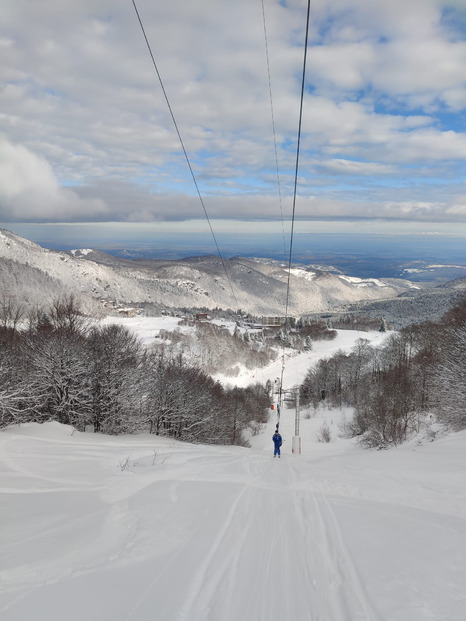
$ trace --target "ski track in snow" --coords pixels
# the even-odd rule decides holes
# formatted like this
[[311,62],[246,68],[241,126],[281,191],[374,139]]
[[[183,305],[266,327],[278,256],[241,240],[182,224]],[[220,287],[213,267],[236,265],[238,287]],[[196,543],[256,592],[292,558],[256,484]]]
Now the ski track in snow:
[[[465,621],[466,603],[466,431],[424,447],[408,446],[390,451],[375,452],[356,449],[352,441],[338,439],[338,423],[346,412],[323,411],[301,420],[302,456],[291,455],[291,438],[294,433],[294,412],[283,410],[280,425],[285,440],[281,459],[273,459],[271,438],[276,421],[270,421],[261,435],[251,438],[252,449],[187,444],[149,435],[117,437],[78,433],[56,423],[29,425],[0,431],[0,616],[4,621]],[[379,342],[387,335],[341,331],[336,342],[322,342],[317,350],[291,358],[287,365],[296,383],[310,364],[341,347],[349,350],[360,336]],[[331,427],[333,440],[329,445],[316,442],[316,434],[324,421]],[[280,375],[280,360],[260,371],[262,381]],[[245,371],[234,382],[246,386],[257,372]]]
[[[174,616],[176,601],[168,601],[166,607],[157,609],[157,619],[197,620],[236,619],[254,619],[266,621],[275,617],[335,621],[340,620],[379,619],[354,568],[354,562],[344,547],[336,519],[325,497],[321,494],[304,494],[289,482],[297,479],[295,467],[284,459],[270,467],[270,458],[251,459],[246,465],[252,480],[234,493],[227,513],[213,523],[205,519],[198,524],[187,543],[170,563],[148,586],[127,619],[146,618],[146,611],[158,606],[153,596],[177,582],[179,571],[177,560],[181,556],[195,561],[188,580],[177,587],[178,613]],[[196,551],[202,542],[202,554]]]
[[[460,551],[466,549],[466,433],[462,444],[448,444],[439,468],[415,451],[367,452],[356,450],[352,442],[337,439],[326,445],[316,442],[316,433],[325,419],[334,434],[344,412],[321,412],[317,417],[301,421],[304,455],[290,455],[295,412],[283,411],[280,424],[285,440],[281,459],[272,459],[271,438],[275,424],[272,420],[261,435],[251,438],[252,449],[191,445],[149,435],[120,437],[76,433],[59,424],[31,425],[0,431],[0,532],[3,538],[0,556],[0,614],[3,621],[269,621],[280,619],[299,621],[465,621],[466,561]],[[360,336],[379,342],[387,335],[340,331],[336,342],[324,342],[314,351],[290,358],[287,365],[296,383],[310,364],[342,347],[349,350]],[[248,385],[259,372],[262,382],[280,375],[281,360],[260,371],[246,371],[234,380],[237,385]]]
[[[356,451],[351,443],[311,444],[312,433],[308,433],[303,456],[290,455],[287,442],[281,459],[273,459],[269,435],[273,421],[264,436],[255,438],[257,446],[251,450],[236,447],[194,446],[148,436],[114,438],[76,433],[56,424],[32,425],[0,432],[0,473],[4,485],[1,496],[0,529],[5,538],[0,560],[0,614],[3,621],[220,621],[294,619],[298,621],[464,621],[466,569],[466,497],[464,486],[466,433],[423,448],[381,452]],[[304,420],[303,429],[315,430],[320,421]]]
[[[361,618],[374,621],[381,619],[368,596],[365,588],[357,570],[355,563],[345,545],[337,519],[327,498],[322,495],[313,498],[321,530],[323,546],[323,557],[327,562],[326,574],[324,578],[336,594],[329,600],[336,603],[334,614],[334,619],[350,619]],[[356,617],[354,610],[355,606],[352,602],[352,595],[356,597],[363,615]]]

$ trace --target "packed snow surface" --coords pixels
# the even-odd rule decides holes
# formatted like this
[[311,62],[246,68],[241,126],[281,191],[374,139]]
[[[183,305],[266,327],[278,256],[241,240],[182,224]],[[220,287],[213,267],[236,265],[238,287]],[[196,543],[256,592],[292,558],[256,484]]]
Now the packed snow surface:
[[278,377],[283,383],[283,389],[289,389],[302,383],[310,367],[314,365],[322,358],[330,358],[339,350],[350,351],[359,339],[369,340],[372,346],[380,345],[392,332],[388,331],[384,333],[373,331],[368,332],[352,330],[336,330],[337,337],[333,340],[313,342],[313,350],[298,353],[291,349],[279,350],[279,358],[265,367],[251,370],[240,365],[236,365],[241,369],[237,377],[231,378],[219,374],[214,378],[227,385],[232,384],[237,386],[244,387],[252,383],[259,382],[264,386],[269,378],[272,382]]
[[[302,454],[291,454],[295,410],[283,410],[280,428],[284,438],[281,459],[274,459],[271,437],[276,423],[272,418],[261,434],[251,437],[251,448],[193,445],[151,435],[113,437],[77,431],[57,423],[29,424],[0,431],[0,530],[2,539],[0,567],[0,618],[4,621],[465,621],[466,613],[466,431],[428,443],[413,442],[388,451],[363,451],[351,440],[340,438],[339,429],[350,412],[325,410],[303,412],[300,423]],[[316,437],[326,421],[333,437],[330,443],[319,443]],[[336,342],[325,342],[329,354]]]
[[189,445],[154,436],[114,437],[79,433],[56,423],[30,424],[0,432],[1,505],[0,524],[2,534],[0,611],[3,621],[176,621],[221,621],[286,619],[322,621],[433,620],[464,621],[466,606],[466,432],[460,433],[426,445],[409,445],[392,451],[368,452],[356,448],[351,441],[336,439],[329,444],[319,444],[314,436],[325,417],[332,429],[332,419],[342,413],[330,412],[301,422],[302,455],[291,454],[292,414],[282,414],[283,451],[281,459],[272,458],[272,421],[264,435],[253,437],[253,449]]
[[153,317],[135,316],[137,317],[120,317],[106,316],[101,322],[102,325],[108,325],[117,324],[125,327],[136,335],[145,345],[149,345],[154,342],[162,330],[172,331],[178,329],[181,318],[173,317],[169,316]]

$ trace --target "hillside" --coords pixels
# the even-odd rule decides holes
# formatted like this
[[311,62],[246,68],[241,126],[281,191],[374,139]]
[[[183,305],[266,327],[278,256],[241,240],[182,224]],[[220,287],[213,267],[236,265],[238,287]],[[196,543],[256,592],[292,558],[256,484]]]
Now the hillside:
[[[0,612],[3,621],[43,620],[52,621],[159,621],[176,619],[193,621],[295,619],[301,621],[464,620],[465,553],[466,537],[466,431],[442,436],[442,427],[428,419],[408,443],[387,451],[366,451],[342,433],[351,416],[351,408],[330,409],[326,406],[300,410],[301,455],[290,450],[295,429],[295,409],[283,407],[279,426],[284,439],[281,458],[273,459],[271,438],[276,422],[275,416],[249,431],[251,448],[183,443],[171,437],[143,434],[113,436],[82,432],[56,422],[18,424],[0,430],[0,529],[4,537],[0,575]],[[360,336],[368,337],[373,344],[381,344],[389,334],[340,331],[334,341],[316,342],[313,350],[286,359],[284,388],[300,383],[310,365],[338,351],[351,351]],[[172,329],[182,320],[166,316],[159,318],[106,318],[104,323],[121,322],[151,345],[162,329]],[[243,387],[258,380],[263,384],[281,374],[281,359],[264,368],[244,371],[236,378],[217,378]],[[324,423],[331,433],[331,442],[318,442]]]
[[[88,300],[112,300],[120,303],[149,304],[158,308],[224,308],[241,309],[255,315],[282,315],[285,309],[288,271],[284,265],[277,262],[257,259],[233,258],[225,261],[226,273],[220,258],[215,256],[199,257],[173,261],[120,259],[91,249],[60,252],[49,250],[5,230],[0,230],[0,288],[9,295],[34,304],[55,297],[58,291],[66,292],[73,291]],[[289,313],[295,315],[337,308],[361,301],[392,299],[413,287],[409,281],[386,279],[359,279],[320,270],[294,266],[290,275]],[[41,285],[30,287],[23,284],[35,279]]]
[[393,299],[370,302],[361,302],[347,307],[346,314],[375,319],[383,317],[393,329],[399,329],[408,325],[422,323],[428,321],[438,321],[448,309],[460,303],[466,296],[466,278],[461,278],[428,290],[410,290]]

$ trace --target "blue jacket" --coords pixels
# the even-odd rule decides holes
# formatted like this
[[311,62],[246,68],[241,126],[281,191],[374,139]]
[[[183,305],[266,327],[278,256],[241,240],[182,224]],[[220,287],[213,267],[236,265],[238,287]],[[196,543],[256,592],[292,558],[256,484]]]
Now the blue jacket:
[[275,433],[272,438],[273,441],[276,446],[280,447],[282,444],[282,437],[279,433]]

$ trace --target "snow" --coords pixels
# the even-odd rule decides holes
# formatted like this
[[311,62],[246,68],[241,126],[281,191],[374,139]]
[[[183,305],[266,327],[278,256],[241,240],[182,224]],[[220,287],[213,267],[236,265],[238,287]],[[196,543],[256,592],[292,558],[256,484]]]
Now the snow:
[[75,257],[78,254],[84,256],[85,256],[94,252],[92,249],[75,249],[71,250],[71,252]]
[[[281,459],[274,459],[271,437],[276,423],[272,417],[261,434],[251,437],[251,448],[193,445],[148,435],[114,437],[80,432],[56,423],[28,424],[0,431],[0,531],[2,535],[0,570],[0,614],[3,621],[267,621],[275,619],[303,621],[465,621],[466,601],[466,431],[429,443],[412,442],[390,451],[366,451],[338,435],[348,410],[303,411],[300,423],[302,455],[291,454],[291,439],[294,432],[294,410],[283,410],[280,427],[284,440]],[[309,362],[340,348],[349,347],[357,338],[384,339],[381,333],[355,333],[339,332],[337,341],[316,343],[315,350],[287,362],[287,367],[295,365],[296,375],[290,372],[290,384],[306,371]],[[124,319],[152,337],[155,325],[140,317]],[[319,443],[316,436],[325,421],[333,434],[331,443]],[[157,324],[164,327],[177,319],[166,317]]]
[[137,316],[133,317],[119,317],[108,316],[101,320],[101,325],[110,325],[115,324],[122,325],[137,335],[145,345],[149,345],[155,341],[161,330],[172,331],[178,329],[182,330],[187,328],[180,327],[179,324],[183,318],[170,316],[152,317]]
[[[320,341],[313,344],[313,350],[297,354],[294,350],[286,349],[284,359],[285,368],[283,376],[283,388],[287,389],[300,384],[303,380],[310,366],[322,358],[329,358],[339,350],[348,351],[353,347],[358,339],[368,339],[373,346],[380,345],[393,332],[389,331],[383,333],[376,331],[336,330],[337,338],[330,341]],[[123,325],[136,334],[145,345],[149,345],[156,340],[161,330],[167,330],[171,331],[177,329],[188,332],[194,328],[187,326],[179,326],[182,318],[169,316],[153,317],[138,316],[134,317],[116,317],[108,316],[101,320],[102,325],[116,324]],[[274,380],[281,375],[283,360],[283,352],[280,352],[279,358],[266,367],[258,369],[248,369],[241,364],[237,365],[240,370],[239,374],[233,378],[219,374],[213,377],[226,385],[245,387],[252,383],[259,382],[265,385],[267,379]],[[217,319],[210,322],[218,326],[223,326],[233,334],[236,324],[231,321]]]
[[362,279],[357,277],[353,277],[342,275],[338,275],[338,278],[345,281],[356,285],[357,286],[362,287],[371,286],[386,287],[387,285],[383,282],[377,279],[372,278]]
[[[358,339],[368,339],[373,346],[380,345],[393,332],[389,331],[383,333],[376,331],[336,330],[337,338],[330,341],[320,341],[313,344],[313,350],[301,353],[288,349],[280,352],[279,358],[266,367],[255,369],[249,369],[240,364],[236,365],[239,370],[238,376],[232,377],[219,374],[214,376],[214,380],[219,380],[225,385],[243,387],[258,382],[264,385],[269,378],[273,382],[277,377],[281,378],[282,365],[285,365],[283,376],[283,388],[288,389],[298,385],[302,382],[310,366],[315,363],[321,358],[329,358],[339,350],[348,351],[353,347]],[[137,335],[147,347],[156,340],[161,330],[171,330],[179,329],[186,332],[194,329],[189,326],[179,326],[182,318],[169,316],[153,317],[138,316],[134,317],[116,317],[108,316],[101,320],[102,325],[118,324],[126,327]],[[212,320],[213,324],[224,327],[233,333],[236,323],[224,320]]]
[[278,360],[263,368],[251,370],[239,365],[240,371],[238,375],[232,378],[218,374],[214,377],[226,385],[232,384],[236,386],[245,387],[252,383],[259,382],[265,385],[269,378],[272,382],[277,378],[281,378],[281,373],[283,362],[285,366],[283,376],[283,388],[288,389],[298,385],[302,382],[310,366],[314,364],[321,358],[329,358],[339,350],[348,351],[355,345],[358,339],[368,339],[373,346],[380,345],[393,332],[389,331],[383,333],[376,331],[336,330],[338,336],[334,340],[313,342],[313,350],[296,354],[296,350],[286,349],[284,359],[282,351]]
[[[237,323],[234,321],[229,321],[222,319],[213,319],[209,322],[218,327],[222,327],[226,329],[232,334],[234,333],[236,326],[237,328]],[[245,332],[246,328],[242,327],[237,329],[241,332]]]
[[290,270],[289,268],[289,273],[296,277],[303,278],[310,281],[314,280],[316,275],[315,272],[313,272],[299,268],[291,268]]
[[423,446],[408,445],[393,451],[371,452],[357,449],[351,441],[341,439],[324,445],[314,439],[318,425],[340,413],[326,412],[301,422],[302,455],[290,455],[292,416],[286,412],[281,414],[285,442],[281,459],[272,459],[272,420],[265,434],[255,437],[254,448],[195,446],[147,435],[117,438],[76,432],[60,424],[30,424],[1,432],[0,470],[2,479],[0,524],[3,537],[0,606],[3,621],[44,620],[52,621],[179,620],[201,621],[249,619],[264,621],[275,618],[303,620],[464,620],[466,571],[466,432]]

